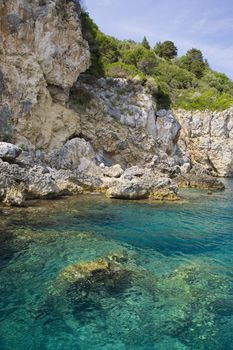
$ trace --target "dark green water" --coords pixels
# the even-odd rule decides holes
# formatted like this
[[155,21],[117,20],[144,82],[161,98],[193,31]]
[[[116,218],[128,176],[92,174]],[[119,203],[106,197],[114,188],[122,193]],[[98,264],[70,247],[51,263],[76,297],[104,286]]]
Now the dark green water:
[[[233,181],[228,179],[226,191],[208,195],[206,191],[189,190],[184,192],[185,201],[178,203],[135,202],[108,200],[98,196],[75,197],[53,201],[35,202],[31,208],[17,209],[0,208],[0,350],[46,349],[51,350],[111,350],[153,350],[177,349],[182,350],[229,350],[233,348]],[[119,279],[112,288],[107,287],[107,281],[100,281],[96,287],[86,284],[84,293],[77,284],[63,282],[64,269],[80,262],[93,260],[113,254],[123,253],[128,257],[122,266],[123,271],[130,271],[129,280]]]

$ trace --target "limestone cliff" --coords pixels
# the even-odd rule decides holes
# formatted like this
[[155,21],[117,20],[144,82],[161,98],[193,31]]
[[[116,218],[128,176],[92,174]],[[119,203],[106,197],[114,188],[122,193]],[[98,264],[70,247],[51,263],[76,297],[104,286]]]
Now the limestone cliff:
[[90,56],[88,46],[82,36],[81,27],[78,14],[79,10],[78,5],[74,1],[48,0],[2,0],[0,4],[0,15],[1,19],[0,34],[0,121],[1,125],[0,134],[0,139],[20,143],[30,143],[38,148],[45,148],[50,146],[51,138],[55,135],[58,124],[62,124],[64,128],[72,128],[70,111],[65,108],[64,104],[69,95],[69,90],[80,74],[88,68]]
[[118,163],[124,168],[134,165],[138,165],[143,166],[150,163],[157,164],[166,162],[173,166],[177,164],[183,164],[183,159],[180,153],[177,145],[180,129],[180,125],[174,117],[171,112],[161,113],[156,114],[156,102],[148,90],[146,86],[142,86],[140,82],[123,79],[102,78],[98,80],[93,81],[87,78],[77,80],[78,81],[73,88],[70,100],[70,107],[80,115],[80,124],[81,136],[91,143],[97,155],[97,158],[106,165]]
[[192,163],[198,163],[210,168],[217,176],[233,176],[233,108],[231,108],[222,112],[212,112],[208,111],[204,112],[189,112],[180,110],[175,112],[175,116],[179,121],[182,127],[179,143],[180,147],[184,150],[182,151],[191,157]]

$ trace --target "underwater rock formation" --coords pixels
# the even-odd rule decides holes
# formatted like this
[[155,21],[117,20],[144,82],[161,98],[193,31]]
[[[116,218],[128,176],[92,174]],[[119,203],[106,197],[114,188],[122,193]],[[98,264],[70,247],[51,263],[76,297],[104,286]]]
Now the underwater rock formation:
[[88,297],[91,292],[98,293],[101,289],[101,294],[104,291],[109,294],[128,288],[131,283],[131,277],[132,272],[124,266],[124,263],[128,261],[128,257],[126,253],[122,253],[116,252],[104,258],[92,261],[82,262],[71,265],[62,270],[50,288],[50,295],[62,295],[72,290],[73,295],[75,292],[77,302],[77,298],[81,300]]
[[[225,317],[232,314],[231,289],[230,277],[220,274],[211,265],[211,259],[204,262],[198,259],[189,263],[184,263],[169,273],[157,273],[144,269],[141,265],[136,256],[128,256],[127,251],[122,254],[117,253],[100,259],[70,265],[61,270],[49,288],[48,299],[51,305],[57,305],[57,301],[68,306],[78,322],[92,324],[93,317],[107,316],[108,322],[105,332],[110,332],[114,329],[121,341],[126,342],[130,341],[132,346],[142,341],[139,330],[141,326],[149,339],[156,343],[161,341],[161,333],[167,339],[174,339],[184,347],[204,348],[218,335],[218,322]],[[129,326],[127,332],[122,324]],[[114,302],[115,307],[111,308]]]

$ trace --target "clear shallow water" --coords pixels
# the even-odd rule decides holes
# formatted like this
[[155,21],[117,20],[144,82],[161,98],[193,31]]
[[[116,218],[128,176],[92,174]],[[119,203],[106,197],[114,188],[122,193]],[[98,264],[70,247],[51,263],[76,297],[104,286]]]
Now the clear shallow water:
[[[53,201],[33,203],[33,207],[21,209],[12,209],[0,208],[0,350],[49,349],[49,350],[72,349],[84,350],[95,349],[166,350],[233,349],[233,180],[226,181],[227,190],[209,195],[205,191],[189,190],[184,192],[185,200],[179,203],[134,202],[110,200],[97,196],[75,197]],[[97,281],[96,285],[82,287],[64,279],[66,268],[84,261],[90,261],[113,254],[124,254],[128,257],[120,266],[122,273],[109,289],[107,280]],[[127,282],[124,276],[127,271]]]

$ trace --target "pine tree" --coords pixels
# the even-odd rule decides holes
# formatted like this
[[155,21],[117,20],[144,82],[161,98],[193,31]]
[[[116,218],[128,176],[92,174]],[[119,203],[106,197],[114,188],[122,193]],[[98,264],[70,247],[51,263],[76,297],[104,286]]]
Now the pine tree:
[[144,35],[143,41],[142,39],[142,44],[146,49],[150,49],[150,45],[146,37]]

